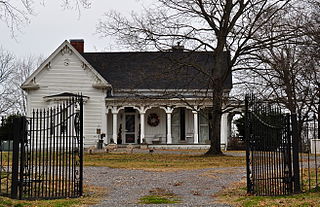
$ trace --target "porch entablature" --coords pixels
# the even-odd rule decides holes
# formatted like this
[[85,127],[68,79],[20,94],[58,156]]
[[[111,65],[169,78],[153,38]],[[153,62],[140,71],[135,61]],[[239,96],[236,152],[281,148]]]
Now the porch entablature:
[[[111,97],[128,97],[133,98],[131,97],[146,98],[154,98],[152,97],[159,98],[167,99],[174,98],[187,98],[185,99],[192,98],[201,98],[212,97],[213,95],[213,90],[209,89],[115,89],[111,90]],[[223,96],[225,97],[229,97],[230,89],[224,89]]]
[[107,98],[105,102],[107,110],[108,109],[110,109],[117,113],[118,112],[125,107],[132,107],[136,109],[141,113],[145,113],[146,111],[147,110],[151,108],[156,107],[160,108],[166,111],[166,113],[172,113],[173,109],[175,108],[184,107],[196,112],[197,111],[204,108],[212,107],[212,100],[208,99],[197,99],[193,98],[185,99],[182,100],[177,98],[169,99],[143,99],[123,98]]

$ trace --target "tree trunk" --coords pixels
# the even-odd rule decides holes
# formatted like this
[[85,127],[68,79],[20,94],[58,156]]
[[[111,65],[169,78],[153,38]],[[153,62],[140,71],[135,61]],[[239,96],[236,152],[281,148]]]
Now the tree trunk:
[[210,125],[211,135],[210,146],[209,150],[204,154],[209,155],[215,155],[222,154],[221,147],[221,113],[222,99],[220,98],[214,98],[219,94],[215,95],[214,95],[213,99],[212,116],[212,120],[210,120]]
[[[317,118],[318,124],[318,139],[320,139],[320,103],[318,103],[318,120]],[[320,98],[319,99],[320,101]]]
[[226,78],[229,71],[228,65],[226,63],[226,58],[222,51],[221,53],[215,54],[215,61],[213,74],[214,80],[213,78],[212,88],[213,92],[212,97],[212,119],[209,124],[212,126],[210,127],[211,133],[211,137],[210,146],[209,150],[204,154],[209,155],[215,155],[222,154],[221,147],[221,119],[222,113],[223,97],[223,93],[224,83]]

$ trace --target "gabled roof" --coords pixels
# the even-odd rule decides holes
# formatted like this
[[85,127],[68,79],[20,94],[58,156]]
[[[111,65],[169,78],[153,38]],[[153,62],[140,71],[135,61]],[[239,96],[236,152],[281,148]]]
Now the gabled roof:
[[90,64],[71,44],[66,40],[46,59],[30,76],[29,76],[21,86],[22,89],[36,89],[40,87],[38,85],[34,85],[32,81],[47,65],[58,55],[63,48],[68,47],[84,64],[85,65],[93,72],[102,83],[102,84],[106,86],[110,86],[110,85]]
[[[82,53],[83,57],[110,83],[114,89],[209,89],[209,81],[214,72],[213,64],[214,58],[212,52],[190,52],[175,51],[171,52],[127,52],[95,53]],[[232,89],[232,78],[230,73],[224,84],[225,89]],[[224,60],[226,71],[229,66],[229,55],[226,51]]]

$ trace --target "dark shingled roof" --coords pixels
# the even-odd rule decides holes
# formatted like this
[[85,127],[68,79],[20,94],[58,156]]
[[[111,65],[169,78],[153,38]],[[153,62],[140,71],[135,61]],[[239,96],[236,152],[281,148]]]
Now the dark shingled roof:
[[[173,52],[144,52],[94,53],[82,53],[83,57],[116,89],[208,89],[209,78],[214,71],[212,66],[214,60],[212,52],[183,52],[175,51]],[[232,89],[232,78],[230,73],[224,85],[226,89]],[[229,56],[226,52],[225,67],[227,69],[229,61]]]

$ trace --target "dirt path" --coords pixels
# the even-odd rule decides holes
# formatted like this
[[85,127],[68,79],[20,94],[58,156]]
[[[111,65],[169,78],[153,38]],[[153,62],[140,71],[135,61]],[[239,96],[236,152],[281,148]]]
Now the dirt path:
[[[215,168],[196,170],[187,170],[172,172],[152,172],[141,170],[115,169],[106,167],[85,167],[84,175],[86,184],[100,186],[106,188],[108,192],[105,198],[97,206],[106,206],[110,207],[125,206],[199,206],[227,206],[229,205],[215,203],[213,195],[233,183],[241,180],[245,175],[245,169],[237,167],[231,168]],[[173,193],[181,200],[180,204],[170,204],[148,205],[138,204],[140,198],[147,195],[150,195],[150,192],[155,190],[160,190]]]

